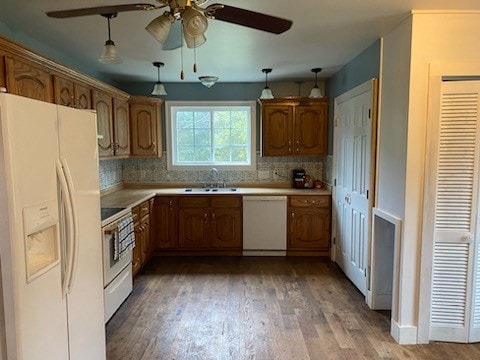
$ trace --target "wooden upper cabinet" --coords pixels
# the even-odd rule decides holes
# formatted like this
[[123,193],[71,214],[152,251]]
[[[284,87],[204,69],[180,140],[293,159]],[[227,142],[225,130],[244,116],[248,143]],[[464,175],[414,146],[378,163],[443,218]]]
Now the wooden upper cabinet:
[[130,155],[130,147],[129,124],[129,105],[127,100],[117,98],[113,98],[113,107],[114,111],[113,118],[114,142],[114,154],[117,156]]
[[33,62],[15,57],[6,56],[5,59],[6,83],[7,91],[10,93],[30,98],[53,103],[53,90],[52,77],[48,70]]
[[161,99],[138,96],[132,96],[129,101],[130,105],[130,125],[131,155],[134,156],[141,156],[145,157],[162,155],[161,130],[161,119],[160,108],[163,102]]
[[97,127],[99,137],[98,141],[99,151],[99,156],[114,156],[113,125],[112,98],[110,94],[96,90],[92,90],[93,108],[97,111]]
[[327,109],[327,103],[319,105],[300,105],[295,108],[295,139],[294,150],[296,154],[307,155],[327,155],[328,118]]
[[282,99],[262,100],[260,101],[262,108],[262,156],[281,156],[296,155],[300,156],[317,155],[327,155],[328,98],[319,99],[299,98],[280,98]]
[[81,109],[92,109],[91,89],[89,86],[78,83],[70,79],[61,76],[55,75],[54,78],[54,91],[55,103],[62,105],[76,108]]
[[262,133],[263,155],[276,156],[288,155],[292,154],[293,125],[294,107],[287,105],[271,105],[262,108]]

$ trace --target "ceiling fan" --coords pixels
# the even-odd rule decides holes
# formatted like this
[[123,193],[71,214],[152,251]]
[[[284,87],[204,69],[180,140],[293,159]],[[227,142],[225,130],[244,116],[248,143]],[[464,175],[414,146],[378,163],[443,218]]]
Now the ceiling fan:
[[[214,19],[223,21],[276,34],[280,34],[288,30],[292,26],[292,21],[261,13],[222,4],[213,4],[206,7],[201,7],[209,0],[155,0],[161,5],[155,5],[143,3],[105,6],[46,12],[47,16],[55,18],[65,18],[91,15],[116,16],[118,12],[141,10],[145,12],[169,7],[162,15],[156,18],[147,25],[145,29],[157,40],[161,43],[164,50],[170,50],[180,47],[184,39],[188,48],[195,48],[204,44],[206,40],[205,34],[208,24],[207,19]],[[176,35],[174,40],[168,38],[181,31],[184,37]]]

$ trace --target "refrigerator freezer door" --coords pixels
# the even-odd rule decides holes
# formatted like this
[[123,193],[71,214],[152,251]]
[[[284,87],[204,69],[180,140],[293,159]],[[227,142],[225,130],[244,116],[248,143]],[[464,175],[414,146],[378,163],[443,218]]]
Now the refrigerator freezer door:
[[25,260],[25,236],[22,218],[23,209],[45,202],[57,201],[57,191],[55,162],[59,155],[57,135],[57,111],[55,105],[9,94],[0,94],[0,122],[1,126],[0,159],[1,192],[6,201],[0,202],[0,218],[8,220],[0,228],[0,254],[2,261],[2,279],[5,313],[6,341],[8,359],[68,359],[68,336],[67,332],[66,299],[62,297],[61,287],[62,279],[61,267],[57,265],[28,283]]
[[93,112],[58,106],[60,158],[67,178],[75,210],[76,233],[74,263],[67,297],[70,346],[70,360],[96,360],[105,359],[105,334],[104,321],[102,249],[102,241],[100,211],[100,198],[99,183],[96,116]]

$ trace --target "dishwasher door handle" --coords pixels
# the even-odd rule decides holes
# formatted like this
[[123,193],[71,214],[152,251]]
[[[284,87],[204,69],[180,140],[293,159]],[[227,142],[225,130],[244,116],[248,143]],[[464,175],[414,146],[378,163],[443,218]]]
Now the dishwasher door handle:
[[262,201],[266,202],[271,201],[287,201],[287,196],[242,196],[243,202],[250,201]]

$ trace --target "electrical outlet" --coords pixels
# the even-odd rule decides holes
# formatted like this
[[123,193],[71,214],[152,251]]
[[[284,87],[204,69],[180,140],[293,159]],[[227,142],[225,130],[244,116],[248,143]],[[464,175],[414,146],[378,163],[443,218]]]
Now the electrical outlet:
[[259,170],[258,173],[258,179],[260,180],[264,180],[269,179],[270,175],[270,171],[268,170]]

